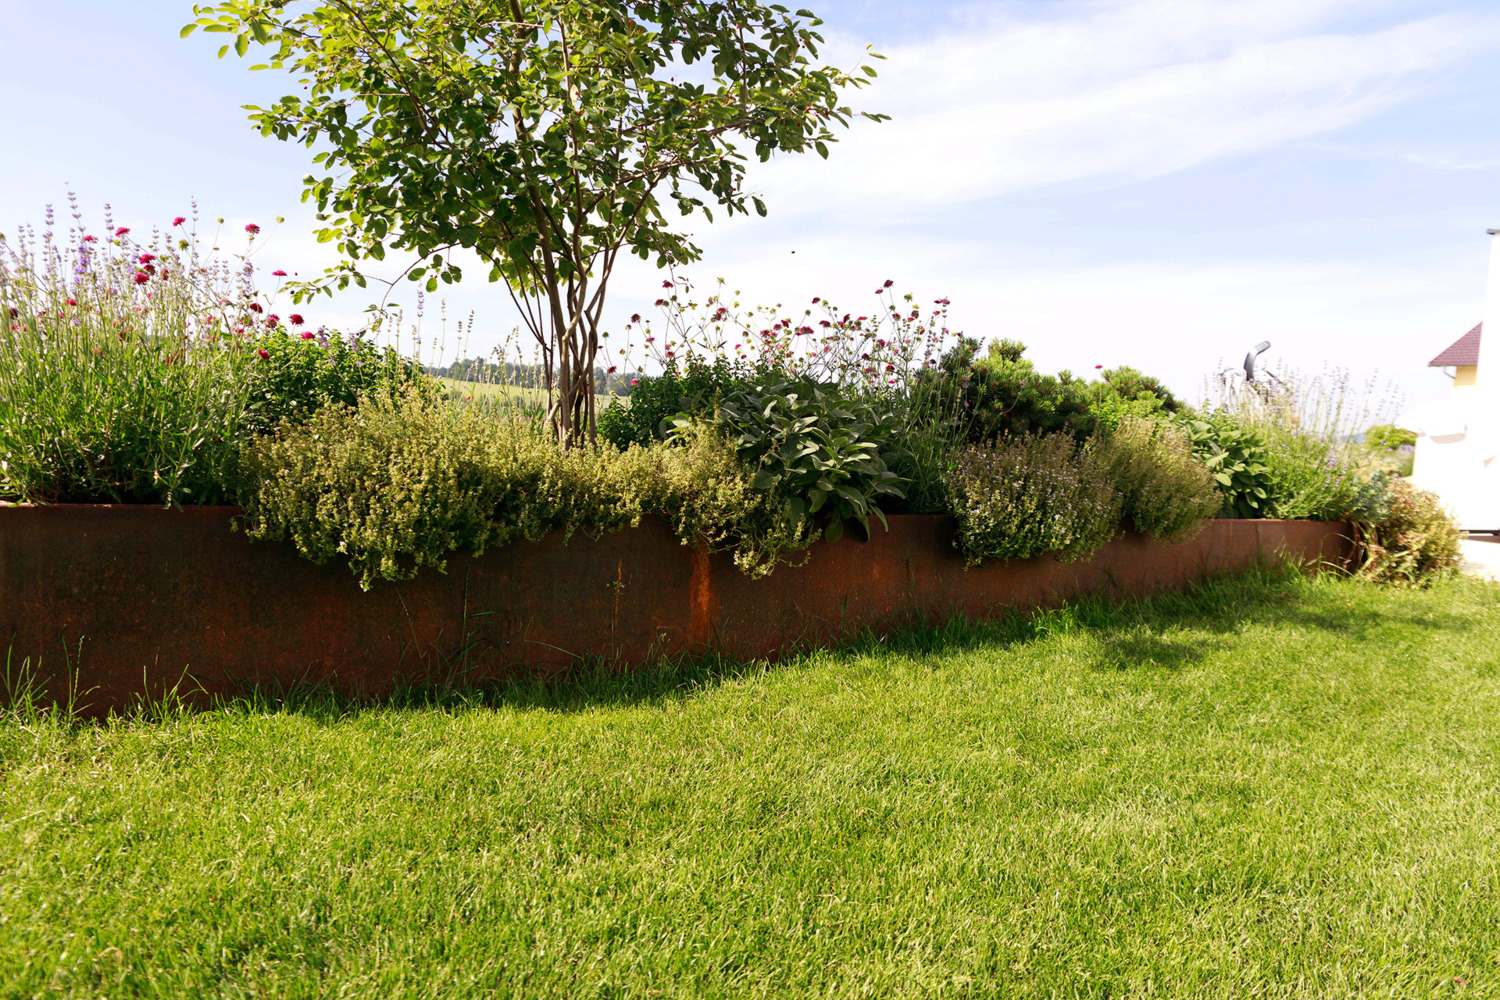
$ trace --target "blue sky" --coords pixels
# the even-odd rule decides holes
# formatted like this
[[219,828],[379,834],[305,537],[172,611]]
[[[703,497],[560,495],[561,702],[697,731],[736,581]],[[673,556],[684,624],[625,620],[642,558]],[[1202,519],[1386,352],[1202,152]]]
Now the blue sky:
[[[867,43],[887,55],[879,85],[852,96],[856,106],[891,113],[893,122],[856,127],[828,160],[789,160],[752,170],[750,185],[766,197],[771,217],[692,227],[707,258],[689,272],[702,285],[721,275],[756,301],[795,303],[820,294],[867,312],[873,288],[888,277],[923,298],[951,297],[955,325],[974,335],[1018,337],[1046,369],[1133,363],[1196,397],[1205,374],[1266,338],[1284,364],[1311,371],[1332,363],[1396,379],[1411,402],[1444,392],[1447,382],[1424,362],[1480,318],[1488,242],[1483,230],[1500,226],[1500,14],[1487,4],[1398,0],[1058,0],[978,4],[835,0],[810,4],[826,19],[832,61],[854,61]],[[0,232],[39,218],[72,184],[93,216],[109,200],[122,224],[147,227],[183,212],[190,197],[234,226],[287,216],[257,260],[306,272],[328,263],[299,201],[306,150],[259,137],[238,108],[284,92],[286,76],[246,71],[250,61],[216,60],[210,39],[177,37],[191,5],[155,1],[127,6],[95,0],[0,0],[7,31],[0,35]],[[502,338],[516,322],[505,293],[476,281],[450,294],[450,312],[477,316],[473,354]],[[660,274],[643,267],[617,276],[609,314],[617,326],[658,295]],[[317,321],[356,323],[363,299],[320,304]]]

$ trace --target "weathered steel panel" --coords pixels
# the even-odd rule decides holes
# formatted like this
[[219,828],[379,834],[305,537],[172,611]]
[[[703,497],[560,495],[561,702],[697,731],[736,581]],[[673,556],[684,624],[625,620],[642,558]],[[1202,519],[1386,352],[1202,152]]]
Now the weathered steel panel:
[[1068,565],[1044,558],[966,570],[952,544],[953,521],[942,517],[894,517],[867,542],[818,543],[803,564],[750,581],[724,557],[683,548],[663,523],[649,518],[638,528],[601,537],[550,538],[449,562],[447,573],[423,572],[416,580],[361,590],[345,565],[314,566],[282,544],[253,544],[229,528],[236,508],[157,509],[148,506],[69,506],[0,508],[0,625],[8,643],[12,677],[28,662],[56,696],[71,681],[93,713],[124,707],[173,687],[197,697],[233,693],[253,684],[330,684],[344,691],[379,694],[399,684],[498,677],[519,669],[555,671],[586,655],[627,666],[714,647],[742,656],[768,656],[869,628],[879,631],[923,618],[992,616],[1094,593],[1135,597],[1276,559],[1342,561],[1350,551],[1345,525],[1316,522],[1214,521],[1189,543],[1168,547],[1137,536],[1123,536],[1086,559]]

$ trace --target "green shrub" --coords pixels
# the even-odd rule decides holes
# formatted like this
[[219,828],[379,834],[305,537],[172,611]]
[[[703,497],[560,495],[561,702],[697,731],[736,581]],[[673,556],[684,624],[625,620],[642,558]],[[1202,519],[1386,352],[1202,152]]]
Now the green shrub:
[[1356,534],[1362,561],[1358,577],[1377,583],[1400,586],[1426,586],[1435,580],[1454,573],[1460,561],[1463,534],[1435,495],[1415,488],[1404,480],[1396,478],[1389,481],[1389,497],[1378,520],[1356,523]]
[[751,576],[762,576],[816,539],[811,516],[796,514],[783,490],[755,486],[756,470],[741,461],[731,440],[714,426],[699,421],[677,431],[670,446],[621,450],[611,447],[562,449],[541,423],[506,405],[452,405],[414,385],[397,394],[361,398],[358,408],[324,406],[297,422],[288,421],[246,447],[242,464],[244,528],[251,539],[288,541],[305,557],[321,564],[342,555],[367,589],[377,580],[408,579],[424,566],[443,570],[452,552],[478,553],[523,539],[538,540],[550,532],[599,534],[634,526],[647,511],[665,516],[683,544],[732,553],[737,566]]
[[957,403],[955,417],[965,439],[979,444],[1003,435],[1067,433],[1082,441],[1100,427],[1111,430],[1124,416],[1172,415],[1182,410],[1180,402],[1157,380],[1125,366],[1103,372],[1101,382],[1079,380],[1066,370],[1054,376],[1037,373],[1032,361],[1024,357],[1025,345],[1013,340],[992,340],[982,356],[976,339],[964,338],[939,361],[938,377],[953,388],[951,394]]
[[669,360],[662,374],[657,376],[641,376],[632,388],[626,405],[615,404],[605,409],[598,415],[597,430],[599,437],[621,449],[634,445],[647,446],[664,440],[668,430],[667,423],[679,413],[711,414],[718,398],[730,392],[752,388],[768,379],[773,383],[780,380],[771,373],[757,371],[721,358],[711,364],[692,356],[682,370],[674,360]]
[[1125,522],[1137,532],[1174,544],[1192,536],[1223,506],[1223,497],[1216,487],[1215,477],[1195,454],[1185,434],[1175,425],[1127,415],[1113,431],[1101,433],[1096,444],[1103,465],[1119,493]]
[[1206,465],[1224,499],[1218,516],[1225,518],[1265,518],[1274,500],[1276,486],[1267,460],[1267,451],[1263,439],[1254,431],[1241,426],[1226,413],[1219,411],[1203,417],[1188,417],[1181,424],[1195,455]]
[[804,550],[818,538],[811,516],[798,513],[783,491],[755,486],[756,471],[740,459],[737,448],[721,428],[697,418],[676,428],[669,447],[632,452],[645,487],[645,507],[666,519],[684,544],[732,553],[737,567],[752,577],[763,576],[797,552]]
[[1184,408],[1172,393],[1156,379],[1129,367],[1123,366],[1102,372],[1102,381],[1090,384],[1089,410],[1097,430],[1108,431],[1115,429],[1126,418],[1133,417],[1157,420],[1181,413]]
[[1090,412],[1090,391],[1087,383],[1074,379],[1069,371],[1052,376],[1037,373],[1032,362],[1024,357],[1025,345],[1011,340],[993,340],[984,356],[979,355],[979,341],[965,337],[938,363],[941,376],[955,385],[967,440],[973,443],[984,443],[1006,435],[1068,433],[1082,440],[1094,430],[1094,420]]
[[251,444],[244,453],[244,527],[250,539],[290,541],[302,555],[320,564],[342,554],[367,589],[375,579],[409,579],[424,565],[444,570],[447,556],[456,551],[478,553],[522,539],[537,540],[552,531],[602,533],[638,523],[644,486],[629,464],[630,457],[611,448],[562,450],[538,423],[482,405],[459,406],[438,402],[414,386],[397,396],[365,396],[357,408],[326,407]]
[[986,446],[972,446],[959,453],[946,481],[952,511],[958,523],[957,543],[969,567],[989,559],[1007,561],[1051,553],[1064,562],[1084,556],[1102,546],[1117,533],[1121,509],[1120,497],[1105,462],[1090,443],[1080,444],[1067,434],[1008,436]]
[[432,393],[437,389],[417,362],[404,359],[392,347],[381,348],[358,336],[308,332],[295,335],[279,326],[253,343],[256,360],[246,370],[251,425],[256,432],[267,432],[283,419],[301,420],[323,406],[354,406],[362,395],[398,395],[411,385]]
[[[741,460],[752,469],[755,488],[784,495],[790,517],[812,516],[824,524],[824,537],[831,542],[842,536],[846,523],[856,526],[868,538],[870,515],[885,520],[877,504],[882,497],[903,497],[899,478],[887,465],[894,416],[867,399],[840,399],[814,384],[782,384],[761,389],[739,390],[720,398],[713,420],[728,432]],[[673,421],[679,428],[693,418],[684,412]]]
[[1415,432],[1388,423],[1371,426],[1364,434],[1364,444],[1371,449],[1387,451],[1395,451],[1402,447],[1415,446],[1417,439]]

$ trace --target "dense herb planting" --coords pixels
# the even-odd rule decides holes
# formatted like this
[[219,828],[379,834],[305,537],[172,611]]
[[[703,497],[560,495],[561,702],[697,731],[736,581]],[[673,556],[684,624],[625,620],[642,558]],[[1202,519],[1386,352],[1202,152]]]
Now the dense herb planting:
[[108,219],[101,234],[90,233],[75,205],[68,240],[57,240],[50,207],[42,235],[23,227],[14,243],[0,235],[0,318],[8,334],[0,342],[0,496],[25,502],[214,503],[225,498],[249,402],[245,373],[256,358],[243,344],[244,330],[258,320],[248,270],[200,258],[187,218],[178,218],[171,230],[139,241]]
[[756,483],[757,471],[744,462],[733,440],[719,426],[699,419],[675,426],[670,446],[635,454],[647,460],[632,467],[644,484],[646,508],[665,517],[684,544],[731,553],[738,568],[754,578],[766,575],[779,563],[791,561],[818,538],[811,514],[796,505],[781,483]]
[[1194,454],[1186,435],[1176,425],[1127,415],[1113,431],[1102,432],[1096,445],[1109,475],[1119,493],[1125,523],[1134,530],[1164,542],[1180,542],[1197,533],[1205,519],[1211,518],[1224,504],[1213,474]]
[[730,553],[745,573],[760,577],[811,543],[813,519],[779,483],[755,483],[757,470],[742,461],[732,440],[711,424],[690,423],[677,429],[670,444],[652,448],[563,448],[533,413],[505,402],[452,405],[413,385],[400,395],[364,397],[357,408],[325,407],[251,444],[245,451],[244,527],[251,539],[287,541],[316,563],[343,556],[367,589],[378,580],[408,579],[424,566],[442,570],[452,553],[478,553],[522,539],[537,540],[550,532],[599,534],[635,525],[644,511],[665,516],[684,544]]
[[1010,561],[1049,553],[1064,561],[1083,557],[1105,543],[1118,531],[1122,502],[1105,460],[1091,443],[1080,444],[1067,434],[1005,436],[990,444],[971,446],[959,453],[945,483],[958,527],[957,544],[971,567],[985,560]]
[[1356,524],[1362,559],[1359,576],[1373,582],[1404,586],[1427,586],[1436,580],[1453,573],[1460,562],[1460,542],[1464,536],[1436,495],[1417,489],[1401,478],[1392,478],[1382,507],[1371,511]]
[[477,553],[521,539],[535,540],[552,531],[598,533],[624,528],[639,521],[642,483],[621,468],[622,453],[612,449],[563,449],[534,421],[505,406],[498,409],[479,403],[450,406],[412,387],[396,398],[382,394],[363,398],[357,408],[325,407],[300,423],[284,423],[276,434],[253,443],[246,451],[245,529],[253,540],[288,540],[306,557],[320,563],[343,555],[366,588],[378,579],[402,580],[426,565],[441,570],[453,551]]

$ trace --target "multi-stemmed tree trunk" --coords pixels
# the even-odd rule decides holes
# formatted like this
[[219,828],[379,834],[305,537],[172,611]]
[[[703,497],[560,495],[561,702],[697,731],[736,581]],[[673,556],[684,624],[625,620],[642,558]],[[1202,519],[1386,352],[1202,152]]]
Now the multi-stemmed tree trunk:
[[744,191],[745,143],[764,161],[777,151],[826,153],[835,126],[847,126],[853,113],[838,103],[841,88],[866,84],[875,71],[863,65],[859,76],[816,63],[819,21],[810,13],[737,0],[226,0],[195,8],[195,28],[232,36],[219,55],[260,45],[271,55],[259,68],[285,68],[298,75],[305,91],[249,111],[263,134],[324,147],[313,159],[324,175],[306,177],[304,197],[316,200],[324,223],[318,238],[337,242],[345,260],[322,278],[293,289],[298,298],[367,281],[358,266],[391,250],[416,255],[405,276],[431,289],[462,277],[448,251],[469,248],[490,266],[490,280],[506,282],[544,358],[550,420],[560,440],[574,444],[593,437],[594,379],[607,289],[621,251],[667,266],[697,260],[698,247],[670,230],[661,205],[669,199],[683,216],[721,206],[728,214],[766,207]]

